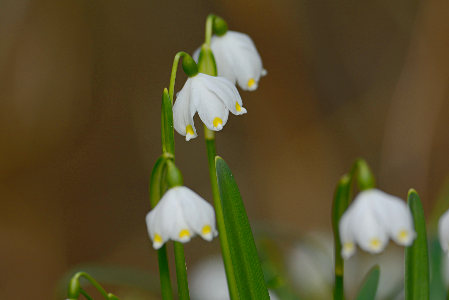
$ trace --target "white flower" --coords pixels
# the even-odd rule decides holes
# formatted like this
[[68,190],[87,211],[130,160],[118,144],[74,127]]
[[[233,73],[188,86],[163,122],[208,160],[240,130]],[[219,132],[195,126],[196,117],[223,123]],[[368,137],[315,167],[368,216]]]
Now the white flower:
[[[245,34],[233,31],[227,31],[226,33],[220,36],[214,35],[211,40],[211,49],[214,55],[217,68],[218,76],[222,76],[227,78],[234,83],[237,82],[242,89],[252,91],[257,88],[260,77],[266,75],[267,71],[263,68],[261,58],[251,38]],[[197,62],[198,60],[200,49],[197,49],[193,55],[193,57]]]
[[352,204],[345,212],[340,220],[339,229],[342,246],[342,257],[346,259],[355,254],[355,242],[364,250],[371,253],[380,253],[386,247],[389,238],[393,239],[397,244],[405,246],[411,245],[416,235],[413,224],[413,219],[410,211],[405,202],[395,196],[389,195],[377,189],[370,189],[359,193]]
[[215,216],[213,207],[196,193],[184,186],[178,186],[170,189],[166,192],[154,209],[149,212],[146,217],[147,228],[155,249],[159,249],[168,240],[178,241],[184,243],[190,241],[191,238],[198,234],[205,240],[210,241],[218,234],[215,228]]
[[439,222],[439,236],[440,244],[442,249],[449,254],[449,210],[448,210],[440,217]]
[[173,107],[174,127],[179,134],[186,136],[187,141],[197,136],[196,130],[193,121],[193,117],[197,111],[201,119],[208,129],[216,131],[220,131],[227,122],[229,110],[236,115],[240,115],[247,112],[243,106],[241,98],[235,86],[226,78],[211,76],[199,73],[192,77],[188,78],[184,86],[178,94],[176,101]]

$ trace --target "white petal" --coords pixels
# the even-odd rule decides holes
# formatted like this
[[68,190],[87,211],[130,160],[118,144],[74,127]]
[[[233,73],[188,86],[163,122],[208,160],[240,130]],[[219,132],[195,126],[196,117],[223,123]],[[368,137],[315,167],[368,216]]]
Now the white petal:
[[197,135],[193,120],[193,117],[195,113],[195,110],[192,110],[190,103],[192,79],[188,78],[184,86],[178,94],[175,102],[173,108],[173,117],[174,127],[177,132],[182,135],[185,136],[187,141],[193,138],[197,137]]
[[190,228],[197,234],[203,237],[203,239],[210,241],[218,234],[215,228],[215,215],[214,210],[211,204],[210,204],[197,194],[191,190],[186,187],[179,187],[179,195],[181,199],[180,201],[183,211],[185,220]]
[[439,234],[440,244],[442,249],[449,254],[449,210],[448,210],[440,217],[438,229],[439,229]]
[[199,116],[208,129],[216,131],[221,130],[227,121],[229,112],[220,97],[214,93],[209,89],[208,85],[216,84],[217,77],[215,77],[200,73],[192,78],[191,97],[190,109],[198,111]]
[[358,245],[364,250],[371,253],[379,253],[383,251],[388,242],[388,235],[379,219],[376,218],[376,215],[369,201],[363,201],[366,199],[360,198],[360,193],[354,201],[353,205],[352,228],[354,237]]
[[345,259],[350,258],[356,251],[356,249],[352,230],[352,226],[356,226],[356,224],[352,224],[352,210],[350,207],[342,216],[340,220],[339,227],[340,240],[342,247],[341,252],[341,256]]
[[163,237],[161,234],[161,229],[159,225],[158,227],[157,216],[157,211],[154,209],[148,213],[146,217],[146,220],[147,228],[150,238],[153,242],[153,246],[156,250],[160,248],[165,242],[168,238],[168,236]]
[[266,74],[262,66],[262,61],[258,52],[253,42],[249,36],[245,34],[233,31],[229,31],[221,37],[214,37],[211,42],[211,48],[214,54],[216,60],[218,75],[226,77],[233,82],[237,81],[240,87],[245,90],[256,90],[260,77]]
[[207,84],[208,89],[214,93],[225,105],[229,111],[236,115],[240,115],[246,113],[247,111],[243,106],[242,100],[237,89],[234,84],[232,84],[229,80],[224,77],[217,77],[207,78],[202,79],[206,81],[212,81]]

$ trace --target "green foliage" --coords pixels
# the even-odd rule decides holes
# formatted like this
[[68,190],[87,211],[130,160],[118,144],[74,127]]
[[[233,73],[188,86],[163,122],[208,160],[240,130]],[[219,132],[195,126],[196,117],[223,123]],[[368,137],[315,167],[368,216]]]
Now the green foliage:
[[162,97],[161,118],[161,129],[162,149],[163,153],[169,153],[174,155],[174,134],[173,119],[172,104],[172,100],[169,95],[167,89],[164,89]]
[[232,174],[228,166],[222,158],[216,157],[215,163],[219,188],[223,209],[224,220],[229,242],[231,258],[234,269],[239,298],[242,300],[258,300],[269,299],[268,290],[265,283],[260,261],[246,212],[239,190]]
[[428,248],[426,234],[426,225],[421,201],[419,196],[415,190],[411,189],[408,194],[408,205],[412,212],[415,229],[417,236],[412,245],[406,248],[405,253],[405,300],[429,300],[429,267]]
[[364,281],[360,289],[356,298],[356,300],[374,300],[375,298],[378,286],[379,279],[380,273],[379,266],[375,265],[369,272],[366,276]]

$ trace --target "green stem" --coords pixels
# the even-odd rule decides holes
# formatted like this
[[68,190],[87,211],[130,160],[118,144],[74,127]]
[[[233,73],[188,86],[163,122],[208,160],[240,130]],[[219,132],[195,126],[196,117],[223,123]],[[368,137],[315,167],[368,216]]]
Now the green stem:
[[[76,283],[76,285],[80,286],[79,283],[80,278],[84,278],[89,281],[91,285],[95,287],[105,298],[106,299],[108,299],[108,294],[105,290],[93,277],[88,274],[84,272],[77,272],[72,278],[71,283],[77,282]],[[77,295],[72,295],[72,293],[76,293],[77,292],[71,290],[69,293],[69,297],[67,298],[77,298]],[[80,288],[79,293],[83,294],[84,296],[85,292],[85,291]]]
[[88,295],[87,292],[82,289],[80,289],[80,293],[88,300],[93,300],[93,298]]
[[335,191],[332,212],[332,224],[334,235],[334,246],[335,268],[334,273],[335,277],[334,290],[334,300],[344,300],[344,261],[341,255],[342,248],[339,231],[339,225],[340,219],[344,212],[348,206],[350,198],[351,186],[351,175],[345,174],[340,180]]
[[209,172],[213,196],[217,224],[223,260],[225,268],[230,297],[232,300],[239,299],[239,297],[234,270],[232,263],[230,249],[226,230],[224,220],[223,211],[218,184],[215,164],[216,150],[215,145],[214,132],[209,130],[204,126],[207,151],[209,168]]
[[205,35],[205,44],[209,47],[210,47],[212,34],[213,34],[213,23],[215,16],[216,15],[210,14],[209,14],[206,20]]
[[[150,180],[149,189],[151,207],[154,208],[157,204],[161,197],[162,192],[161,188],[163,180],[163,175],[167,160],[168,160],[163,154],[156,162],[153,169]],[[158,250],[158,258],[159,270],[161,289],[161,293],[164,300],[169,300],[173,299],[171,283],[170,277],[169,266],[167,256],[167,251],[165,245]]]
[[186,266],[184,250],[183,244],[179,242],[174,242],[174,246],[175,260],[177,278],[178,288],[178,296],[180,300],[190,300],[189,293]]
[[173,104],[174,89],[176,77],[179,61],[181,57],[187,54],[186,52],[182,51],[180,51],[175,55],[173,63],[172,70],[170,78],[169,93],[170,98]]

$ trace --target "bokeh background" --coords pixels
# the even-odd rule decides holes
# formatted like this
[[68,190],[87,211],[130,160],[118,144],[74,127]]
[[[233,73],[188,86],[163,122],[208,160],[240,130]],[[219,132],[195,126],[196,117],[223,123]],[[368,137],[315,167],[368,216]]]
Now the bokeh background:
[[[240,117],[232,116],[217,137],[217,152],[227,160],[238,182],[251,220],[283,232],[331,231],[330,216],[331,200],[335,183],[357,157],[365,157],[377,175],[379,187],[404,199],[409,188],[414,187],[422,196],[426,213],[430,213],[435,199],[449,172],[448,154],[449,150],[449,2],[442,0],[315,1],[311,0],[186,1],[52,0],[1,0],[0,9],[0,299],[52,299],[58,281],[77,264],[92,263],[126,266],[157,272],[157,261],[146,232],[144,217],[149,210],[147,185],[152,166],[160,152],[160,101],[163,88],[167,87],[174,54],[180,50],[191,52],[203,42],[205,18],[211,11],[225,18],[231,29],[249,34],[255,42],[268,72],[255,92],[240,92],[249,114]],[[200,138],[187,142],[176,134],[177,162],[185,177],[185,183],[207,199],[211,199],[204,141]],[[205,256],[218,251],[218,242],[207,243],[197,239],[185,247],[190,266]],[[176,90],[181,88],[186,77],[179,73]]]

